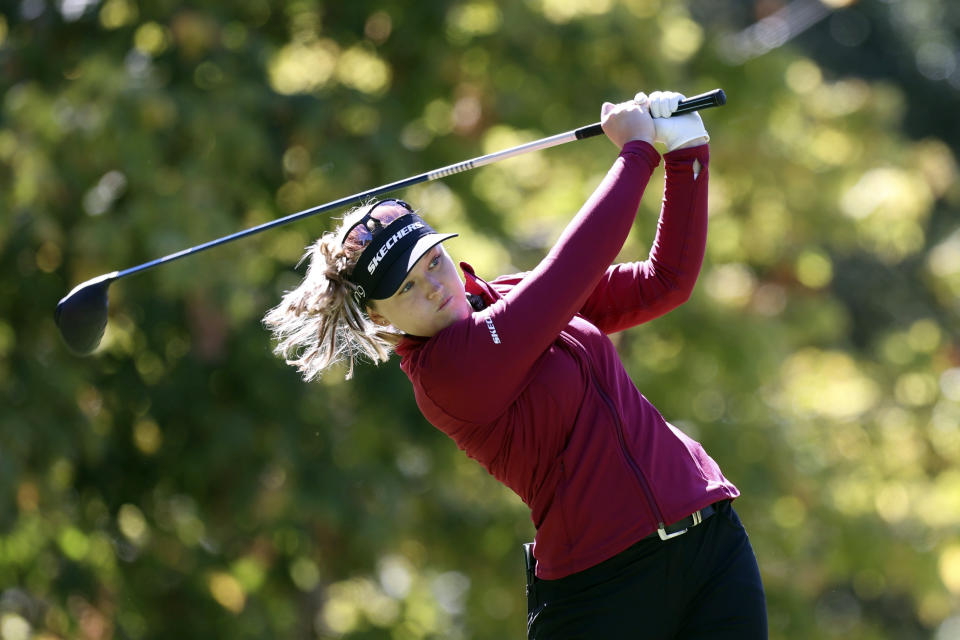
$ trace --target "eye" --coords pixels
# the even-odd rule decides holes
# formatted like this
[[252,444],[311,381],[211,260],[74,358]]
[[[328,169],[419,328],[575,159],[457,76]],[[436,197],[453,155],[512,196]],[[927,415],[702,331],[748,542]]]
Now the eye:
[[399,291],[399,295],[407,292],[413,287],[413,283],[412,281],[408,281],[402,285]]
[[441,258],[442,257],[438,254],[431,260],[430,264],[430,268],[433,268],[440,264]]

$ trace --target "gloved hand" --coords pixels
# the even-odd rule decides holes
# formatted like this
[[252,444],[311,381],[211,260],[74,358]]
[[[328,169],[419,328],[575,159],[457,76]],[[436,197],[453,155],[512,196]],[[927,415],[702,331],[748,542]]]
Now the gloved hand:
[[685,96],[675,92],[655,91],[648,96],[644,92],[637,93],[634,100],[640,104],[646,103],[649,111],[654,120],[655,130],[655,141],[665,144],[668,152],[695,141],[699,144],[707,143],[709,136],[704,126],[700,115],[696,112],[671,117],[678,104]]

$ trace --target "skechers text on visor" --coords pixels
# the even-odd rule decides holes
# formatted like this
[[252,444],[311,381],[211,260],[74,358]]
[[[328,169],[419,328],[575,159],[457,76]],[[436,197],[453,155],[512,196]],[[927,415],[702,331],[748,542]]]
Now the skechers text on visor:
[[[446,234],[437,233],[404,202],[388,200],[377,204],[353,227],[345,234],[344,239],[361,225],[369,240],[348,279],[356,285],[354,296],[360,306],[364,306],[368,300],[385,299],[393,295],[420,258],[437,244],[458,235],[454,233]],[[369,215],[376,206],[388,203],[398,204],[412,211],[396,219],[385,227]],[[368,221],[373,221],[374,229],[370,231]]]

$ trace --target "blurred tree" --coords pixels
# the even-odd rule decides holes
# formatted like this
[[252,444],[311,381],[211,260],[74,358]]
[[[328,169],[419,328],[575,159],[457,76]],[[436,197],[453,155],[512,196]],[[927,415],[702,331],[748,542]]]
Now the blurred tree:
[[[524,619],[519,544],[534,534],[525,507],[422,419],[397,365],[363,368],[350,384],[333,375],[308,386],[274,356],[258,319],[299,277],[294,267],[305,245],[332,222],[311,220],[134,277],[111,289],[111,319],[96,357],[75,359],[62,348],[51,315],[57,300],[77,282],[391,180],[594,121],[601,102],[664,86],[694,94],[721,85],[731,98],[727,107],[703,114],[712,135],[711,227],[707,261],[693,300],[665,318],[615,337],[639,387],[671,421],[698,437],[745,494],[738,503],[765,572],[773,638],[949,638],[960,628],[960,355],[957,130],[947,107],[957,104],[957,9],[945,1],[831,3],[805,31],[755,57],[730,57],[732,38],[785,3],[735,1],[579,0],[341,3],[298,0],[178,3],[123,0],[22,0],[0,12],[0,485],[0,637],[473,638],[523,637]],[[606,141],[588,141],[513,160],[403,193],[440,228],[459,229],[466,239],[451,249],[487,276],[532,266],[599,180],[616,153]],[[660,184],[653,183],[622,258],[643,258],[653,236]]]

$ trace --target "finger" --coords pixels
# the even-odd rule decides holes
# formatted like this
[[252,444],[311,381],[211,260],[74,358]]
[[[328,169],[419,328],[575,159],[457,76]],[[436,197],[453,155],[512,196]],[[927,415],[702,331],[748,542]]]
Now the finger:
[[613,110],[615,105],[609,102],[603,102],[601,110],[601,116],[604,117],[608,114]]
[[641,91],[636,94],[634,100],[637,104],[644,105],[647,103],[649,99],[646,93]]
[[683,97],[680,93],[672,92],[668,94],[669,113],[671,114],[675,112],[682,97]]
[[657,118],[668,117],[671,112],[667,111],[667,105],[665,105],[664,97],[664,93],[660,91],[654,91],[649,98],[650,102],[649,107],[651,116]]
[[623,111],[638,111],[642,112],[646,109],[645,104],[636,102],[635,100],[631,100],[618,105],[618,108]]

